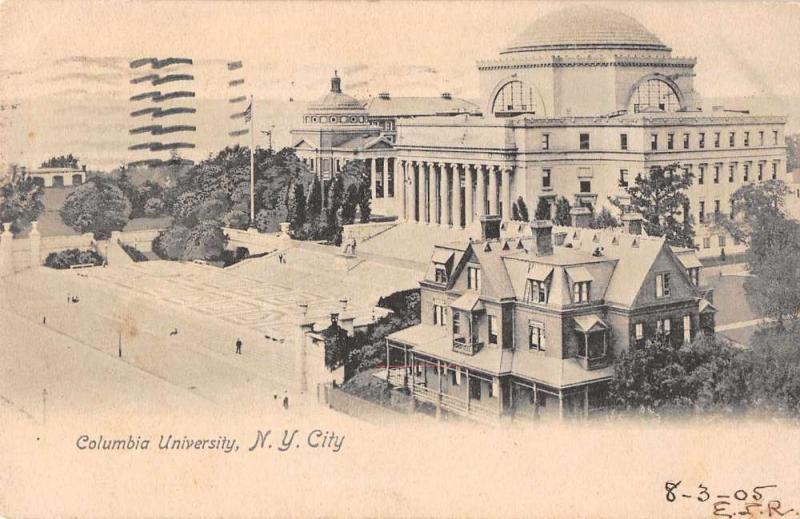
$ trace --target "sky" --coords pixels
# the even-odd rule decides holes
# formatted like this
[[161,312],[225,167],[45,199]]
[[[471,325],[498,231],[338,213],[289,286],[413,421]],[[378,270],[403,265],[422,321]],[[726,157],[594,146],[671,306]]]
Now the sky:
[[[192,1],[48,2],[11,0],[0,5],[0,123],[1,161],[36,165],[51,154],[76,153],[93,167],[110,167],[133,157],[128,151],[131,103],[128,97],[142,90],[142,85],[131,85],[129,80],[141,73],[126,66],[132,58],[186,56],[195,62],[184,71],[192,74],[198,114],[176,123],[197,124],[198,149],[187,153],[202,156],[225,145],[237,122],[229,120],[226,99],[235,93],[227,84],[234,76],[224,63],[240,59],[245,66],[236,73],[247,81],[235,94],[253,94],[256,99],[255,121],[259,131],[274,126],[276,145],[289,145],[288,129],[302,112],[304,103],[325,93],[334,69],[339,71],[345,91],[362,99],[387,90],[394,95],[437,95],[444,91],[473,100],[479,96],[476,60],[490,58],[538,17],[566,4],[547,2],[228,2]],[[751,97],[772,99],[800,96],[800,4],[780,3],[621,2],[599,4],[633,16],[673,49],[673,56],[697,56],[695,88],[705,98]]]

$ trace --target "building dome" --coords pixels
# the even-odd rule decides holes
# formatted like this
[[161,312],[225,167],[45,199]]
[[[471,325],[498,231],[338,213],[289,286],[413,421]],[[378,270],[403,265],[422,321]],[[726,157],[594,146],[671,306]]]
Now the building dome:
[[499,53],[504,54],[527,52],[563,50],[605,50],[614,49],[656,51],[671,51],[666,45],[640,23],[631,17],[616,11],[593,6],[580,6],[568,8],[547,14],[534,22],[507,47]]
[[313,112],[336,112],[341,111],[354,112],[366,112],[362,103],[353,97],[343,93],[341,90],[341,79],[335,74],[331,81],[331,89],[325,96],[309,104],[308,109]]

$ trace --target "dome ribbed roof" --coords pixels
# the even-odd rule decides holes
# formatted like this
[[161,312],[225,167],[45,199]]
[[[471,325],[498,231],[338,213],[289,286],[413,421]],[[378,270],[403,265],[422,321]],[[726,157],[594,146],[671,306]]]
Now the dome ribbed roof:
[[327,94],[323,97],[309,104],[309,109],[315,111],[338,110],[354,110],[359,111],[364,110],[362,103],[356,99],[344,93],[334,93],[332,92]]
[[500,54],[535,51],[585,49],[623,49],[667,51],[671,50],[644,26],[630,16],[608,9],[592,6],[581,6],[568,8],[547,14],[534,22],[507,47]]
[[352,111],[365,111],[363,104],[352,96],[342,93],[341,88],[341,79],[335,74],[331,81],[331,91],[321,98],[309,104],[308,108],[312,111],[339,111],[343,110]]

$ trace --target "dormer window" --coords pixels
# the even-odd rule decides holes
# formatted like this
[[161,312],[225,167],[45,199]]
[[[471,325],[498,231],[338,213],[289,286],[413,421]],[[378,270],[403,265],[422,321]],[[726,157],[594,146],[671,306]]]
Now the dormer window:
[[572,299],[573,303],[586,303],[590,301],[591,291],[591,282],[594,280],[592,276],[585,267],[579,266],[566,269],[567,274],[572,284]]
[[467,269],[468,279],[467,277],[468,284],[468,288],[472,290],[479,291],[481,290],[481,272],[479,267],[473,266],[469,266]]
[[700,268],[689,268],[688,271],[689,276],[691,281],[694,286],[699,286],[699,276]]
[[547,300],[547,286],[545,282],[541,281],[532,280],[528,279],[528,297],[527,301],[533,303],[546,304]]
[[589,302],[590,298],[590,288],[591,282],[587,281],[579,282],[573,283],[573,303],[582,303]]
[[533,264],[530,269],[527,276],[527,281],[525,299],[526,302],[531,303],[546,304],[548,299],[549,292],[548,287],[548,281],[553,269],[551,266],[542,264]]
[[432,258],[432,262],[434,266],[434,278],[435,282],[445,284],[448,282],[450,270],[450,265],[452,265],[453,251],[448,249],[436,248]]

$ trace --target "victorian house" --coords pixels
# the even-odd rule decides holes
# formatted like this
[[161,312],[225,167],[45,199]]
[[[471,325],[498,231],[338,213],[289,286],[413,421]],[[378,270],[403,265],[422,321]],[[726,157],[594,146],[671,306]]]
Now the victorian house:
[[387,368],[382,374],[394,386],[407,388],[416,401],[434,405],[437,413],[446,412],[481,419],[587,416],[604,408],[608,384],[613,376],[612,355],[630,347],[643,347],[647,339],[661,332],[675,342],[691,341],[697,333],[714,333],[714,311],[711,292],[700,287],[700,263],[693,249],[672,249],[662,238],[645,236],[641,230],[641,215],[625,214],[625,232],[584,228],[585,208],[573,209],[574,227],[554,227],[547,221],[501,223],[499,216],[486,216],[481,219],[481,239],[435,246],[426,276],[421,283],[421,324],[394,333],[387,337]]

